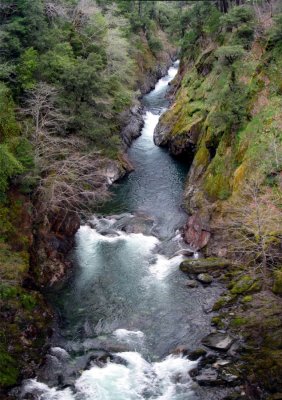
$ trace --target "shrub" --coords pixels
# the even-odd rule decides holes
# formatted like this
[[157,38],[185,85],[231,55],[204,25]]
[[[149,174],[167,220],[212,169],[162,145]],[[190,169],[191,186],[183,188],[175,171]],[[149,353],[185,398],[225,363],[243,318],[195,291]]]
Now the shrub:
[[273,27],[270,31],[269,38],[270,44],[274,45],[279,44],[277,45],[281,45],[282,39],[282,14],[280,14],[274,18],[275,23]]
[[231,65],[236,61],[243,57],[245,53],[243,47],[239,45],[235,45],[231,46],[221,46],[221,47],[217,49],[216,54],[220,61],[224,63],[226,65]]
[[223,26],[228,30],[232,30],[232,28],[237,28],[243,23],[248,23],[252,21],[254,17],[252,9],[248,7],[244,6],[238,6],[240,7],[235,7],[230,10],[227,14],[221,17],[221,21]]
[[254,38],[254,28],[252,25],[242,24],[238,29],[235,35],[235,39],[236,43],[240,45],[240,44],[246,49],[247,49],[251,46],[250,45]]
[[149,46],[153,54],[157,54],[159,52],[163,49],[163,47],[162,43],[160,39],[154,36],[151,36],[148,41]]
[[3,144],[1,145],[0,146],[0,202],[4,200],[5,198],[5,193],[8,187],[8,180],[14,175],[19,173],[23,170],[21,165],[19,162],[9,150],[7,145]]

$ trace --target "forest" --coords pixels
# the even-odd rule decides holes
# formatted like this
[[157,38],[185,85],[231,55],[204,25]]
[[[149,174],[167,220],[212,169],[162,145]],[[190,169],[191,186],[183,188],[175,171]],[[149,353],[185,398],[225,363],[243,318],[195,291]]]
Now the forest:
[[[228,332],[245,345],[237,351],[228,374],[237,376],[236,385],[243,394],[233,393],[220,399],[279,400],[282,396],[282,263],[282,113],[282,3],[278,0],[175,0],[171,1],[119,0],[0,0],[0,347],[0,398],[52,398],[48,397],[22,397],[7,393],[24,379],[33,378],[46,355],[56,313],[45,294],[50,288],[62,284],[72,268],[69,256],[77,244],[75,235],[88,219],[113,197],[112,184],[128,178],[137,167],[131,160],[129,148],[143,129],[147,109],[141,101],[179,59],[178,73],[169,83],[165,99],[169,102],[162,111],[154,132],[154,143],[167,153],[173,162],[182,163],[188,172],[183,183],[181,207],[186,213],[186,223],[179,228],[186,244],[190,246],[193,254],[200,254],[199,261],[181,260],[180,269],[192,281],[204,273],[224,287],[211,308],[211,329]],[[206,399],[215,399],[212,391]],[[204,382],[203,386],[217,386]]]

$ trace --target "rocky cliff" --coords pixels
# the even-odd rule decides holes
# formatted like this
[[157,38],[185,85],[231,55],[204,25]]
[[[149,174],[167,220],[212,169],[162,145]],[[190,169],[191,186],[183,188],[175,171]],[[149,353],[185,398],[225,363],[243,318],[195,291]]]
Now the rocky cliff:
[[193,53],[183,52],[179,74],[174,83],[175,97],[169,110],[163,114],[154,134],[156,144],[167,147],[174,156],[180,156],[191,165],[184,194],[184,206],[189,216],[183,233],[186,240],[195,251],[199,251],[205,256],[227,257],[235,262],[232,269],[221,274],[220,278],[228,284],[227,291],[213,309],[220,310],[220,316],[214,322],[218,328],[231,330],[234,334],[244,338],[247,344],[242,353],[244,362],[240,368],[245,381],[249,383],[249,399],[279,398],[282,389],[281,372],[282,364],[281,341],[282,334],[281,267],[281,195],[282,181],[281,168],[282,108],[281,71],[282,59],[281,42],[277,41],[278,22],[271,18],[269,10],[265,9],[267,17],[258,20],[254,10],[246,10],[242,6],[233,8],[225,19],[219,39],[211,35],[204,35],[193,48]]

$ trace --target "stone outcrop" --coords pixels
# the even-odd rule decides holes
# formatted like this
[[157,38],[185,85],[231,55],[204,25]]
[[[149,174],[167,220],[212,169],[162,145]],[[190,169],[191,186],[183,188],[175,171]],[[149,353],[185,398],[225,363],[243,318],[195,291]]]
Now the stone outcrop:
[[227,334],[218,332],[216,332],[208,335],[204,338],[202,339],[202,343],[206,346],[216,350],[225,351],[227,351],[231,346],[234,341],[234,339]]
[[175,156],[184,156],[192,162],[201,130],[202,124],[202,118],[200,117],[191,123],[184,132],[180,131],[173,134],[172,133],[173,124],[168,123],[164,115],[164,117],[160,119],[160,121],[154,132],[154,143],[159,146],[167,147],[170,153]]
[[34,243],[31,254],[32,268],[33,275],[35,276],[36,283],[43,287],[52,285],[59,282],[65,275],[71,265],[66,257],[68,253],[72,248],[74,244],[74,236],[80,225],[80,219],[77,213],[64,212],[62,211],[51,215],[50,217],[40,224],[36,234]]
[[120,117],[122,127],[120,135],[125,145],[125,149],[131,145],[132,141],[141,135],[141,131],[144,124],[143,115],[143,109],[140,104],[134,106],[128,110],[122,113]]
[[196,251],[197,251],[205,247],[208,243],[211,235],[208,224],[203,222],[203,219],[197,213],[189,217],[184,229],[183,235],[186,242],[188,244]]

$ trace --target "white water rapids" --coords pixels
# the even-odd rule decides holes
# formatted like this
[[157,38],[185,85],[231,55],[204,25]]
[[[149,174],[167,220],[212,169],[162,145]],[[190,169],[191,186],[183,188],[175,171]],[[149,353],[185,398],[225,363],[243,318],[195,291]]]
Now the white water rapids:
[[26,394],[31,393],[36,394],[38,400],[136,400],[147,399],[170,400],[181,400],[193,398],[192,385],[192,381],[188,374],[189,370],[194,367],[196,363],[183,358],[170,356],[160,362],[151,364],[144,360],[140,354],[136,352],[117,353],[128,363],[124,365],[109,363],[103,368],[95,366],[89,370],[83,371],[80,377],[74,384],[75,394],[70,387],[60,391],[55,388],[50,388],[46,385],[35,380],[30,380],[25,384],[20,397],[24,399]]
[[[182,180],[176,166],[167,154],[153,144],[153,133],[161,114],[166,108],[165,93],[169,82],[175,77],[178,67],[176,62],[164,78],[160,79],[151,93],[144,119],[142,135],[133,145],[137,175],[132,174],[124,191],[127,201],[141,206],[141,210],[152,211],[153,218],[168,236],[164,241],[149,232],[122,229],[120,221],[127,218],[129,222],[140,215],[114,216],[103,218],[94,218],[89,225],[82,225],[77,235],[75,255],[77,263],[75,276],[64,292],[60,291],[56,294],[60,311],[66,321],[58,336],[51,358],[66,381],[56,384],[48,377],[28,380],[23,383],[19,393],[19,399],[54,400],[186,400],[197,398],[193,391],[193,382],[188,373],[197,364],[179,355],[167,355],[170,349],[181,343],[198,343],[195,339],[199,330],[207,332],[208,328],[205,317],[199,311],[199,301],[212,301],[212,289],[198,289],[200,294],[189,297],[184,283],[185,279],[177,269],[184,256],[178,254],[184,244],[175,230],[183,223],[178,206],[181,200]],[[110,358],[102,366],[88,361],[67,376],[67,371],[88,357],[91,351],[90,344],[98,340],[101,347],[92,346],[93,350],[102,348],[110,342],[125,347],[123,351],[111,350],[119,363]],[[153,159],[158,168],[150,168],[150,178],[146,167]],[[174,239],[170,234],[167,226],[174,231]]]

